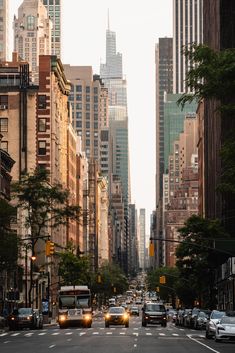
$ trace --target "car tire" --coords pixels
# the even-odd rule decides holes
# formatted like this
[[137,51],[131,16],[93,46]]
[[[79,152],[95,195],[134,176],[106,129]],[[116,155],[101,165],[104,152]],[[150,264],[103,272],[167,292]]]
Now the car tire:
[[146,327],[147,325],[147,323],[146,322],[142,322],[142,327]]
[[205,336],[207,339],[211,339],[212,336],[210,335],[208,331],[207,330]]
[[109,328],[109,324],[107,323],[105,323],[105,328]]
[[163,327],[166,327],[167,325],[168,324],[164,323],[160,325]]
[[215,337],[215,342],[221,342],[221,339],[219,339]]

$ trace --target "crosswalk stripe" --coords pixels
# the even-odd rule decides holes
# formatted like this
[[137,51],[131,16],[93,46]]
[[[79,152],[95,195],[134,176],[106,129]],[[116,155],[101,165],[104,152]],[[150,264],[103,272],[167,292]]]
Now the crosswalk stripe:
[[107,335],[112,335],[113,332],[106,332]]
[[12,337],[17,336],[21,333],[18,333],[20,332],[11,334]]
[[159,333],[160,336],[165,336],[165,333]]
[[145,334],[149,336],[153,334],[151,332],[147,332],[147,333]]
[[44,332],[42,332],[38,334],[39,336],[46,335],[48,333]]

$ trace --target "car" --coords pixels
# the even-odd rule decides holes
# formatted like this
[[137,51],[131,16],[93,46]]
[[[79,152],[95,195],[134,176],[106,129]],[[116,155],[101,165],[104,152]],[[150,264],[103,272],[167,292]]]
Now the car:
[[36,315],[36,328],[38,329],[42,329],[43,327],[43,315],[41,311],[42,310],[36,309],[34,309],[34,311]]
[[167,315],[165,306],[162,304],[150,302],[146,303],[145,303],[142,309],[142,326],[146,328],[147,324],[159,324],[164,327],[168,326],[167,325]]
[[228,340],[235,340],[235,316],[226,316],[226,315],[222,317],[216,325],[215,336],[215,341],[218,342],[225,339]]
[[131,316],[135,316],[133,315],[139,316],[139,308],[137,306],[134,306],[130,307],[130,308],[129,312]]
[[36,323],[36,314],[32,308],[20,308],[18,309],[14,309],[12,313],[8,316],[8,322],[9,330],[15,330],[25,328],[35,329],[37,324]]
[[206,310],[200,310],[194,318],[193,324],[195,329],[205,329],[206,327],[207,322],[209,319],[210,315],[210,311]]
[[135,304],[137,305],[141,305],[142,304],[142,300],[140,298],[136,298]]
[[225,314],[225,312],[223,311],[216,310],[212,310],[210,317],[206,324],[206,338],[210,339],[211,338],[215,335],[216,327],[216,325],[219,321]]
[[120,307],[110,307],[108,311],[105,316],[105,326],[106,328],[110,326],[111,325],[125,325],[126,328],[129,327],[129,315],[126,311],[122,306],[118,306]]

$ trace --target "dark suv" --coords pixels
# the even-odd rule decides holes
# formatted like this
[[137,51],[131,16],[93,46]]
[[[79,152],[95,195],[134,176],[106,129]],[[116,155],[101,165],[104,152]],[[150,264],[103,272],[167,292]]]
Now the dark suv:
[[157,303],[151,303],[153,302],[150,303],[145,303],[142,309],[142,326],[146,327],[148,323],[149,324],[161,324],[161,326],[166,327],[167,323],[167,317],[165,305]]

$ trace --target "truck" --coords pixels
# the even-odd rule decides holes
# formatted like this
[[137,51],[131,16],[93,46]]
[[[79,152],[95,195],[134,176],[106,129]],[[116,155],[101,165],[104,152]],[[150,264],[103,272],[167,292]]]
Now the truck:
[[65,328],[71,326],[81,326],[85,328],[90,328],[92,324],[92,317],[91,296],[91,292],[87,285],[76,285],[74,286],[64,286],[60,287],[58,294],[58,301],[59,305],[58,314],[58,321],[60,328]]

